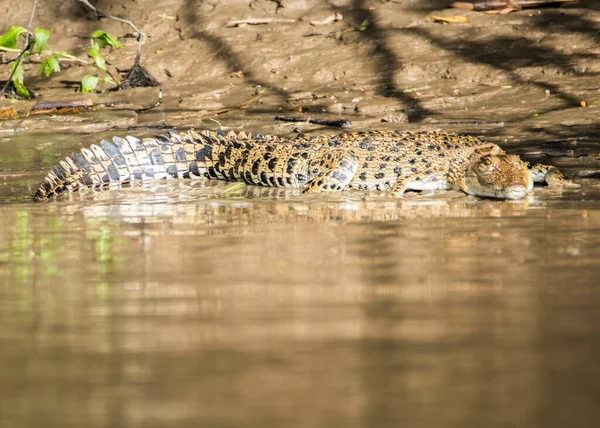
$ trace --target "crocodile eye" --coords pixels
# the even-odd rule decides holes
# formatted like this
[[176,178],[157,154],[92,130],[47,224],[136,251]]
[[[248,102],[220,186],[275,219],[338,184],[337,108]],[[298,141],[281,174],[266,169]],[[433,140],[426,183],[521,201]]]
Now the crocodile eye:
[[492,160],[490,158],[486,158],[483,160],[483,164],[486,166],[490,166],[492,164]]

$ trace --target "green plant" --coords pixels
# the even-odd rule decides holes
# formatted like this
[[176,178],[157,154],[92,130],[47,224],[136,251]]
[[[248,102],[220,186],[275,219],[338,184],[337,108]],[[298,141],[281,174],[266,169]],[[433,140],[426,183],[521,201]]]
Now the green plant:
[[36,28],[28,45],[22,50],[17,49],[17,43],[20,36],[27,33],[27,29],[20,26],[13,26],[4,34],[0,38],[0,51],[19,54],[11,63],[10,70],[13,84],[17,94],[25,98],[31,98],[31,94],[24,84],[24,61],[34,53],[44,56],[38,71],[45,76],[61,71],[61,61],[75,61],[93,67],[99,71],[95,74],[87,74],[81,79],[80,92],[91,92],[95,90],[99,82],[115,83],[112,75],[107,71],[105,58],[101,55],[101,50],[106,47],[115,48],[124,47],[116,39],[109,34],[101,30],[96,31],[90,35],[91,47],[88,52],[88,56],[93,60],[92,64],[86,59],[77,57],[66,52],[45,49],[51,32],[44,29]]

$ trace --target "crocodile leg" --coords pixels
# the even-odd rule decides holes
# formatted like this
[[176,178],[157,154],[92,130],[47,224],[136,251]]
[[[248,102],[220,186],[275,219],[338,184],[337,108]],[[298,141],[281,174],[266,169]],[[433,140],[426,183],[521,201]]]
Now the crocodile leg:
[[389,192],[389,195],[395,197],[402,197],[405,192],[407,189],[407,180],[401,177],[398,177],[398,178],[395,184],[394,184]]
[[528,168],[531,174],[533,181],[537,183],[546,183],[550,187],[556,188],[563,187],[564,183],[564,176],[556,167],[542,164],[534,163],[536,164],[529,164]]
[[327,191],[342,191],[350,183],[357,171],[359,164],[357,157],[352,150],[342,149],[335,150],[326,150],[312,162],[309,168],[311,177],[310,181],[306,185],[303,191],[307,193]]

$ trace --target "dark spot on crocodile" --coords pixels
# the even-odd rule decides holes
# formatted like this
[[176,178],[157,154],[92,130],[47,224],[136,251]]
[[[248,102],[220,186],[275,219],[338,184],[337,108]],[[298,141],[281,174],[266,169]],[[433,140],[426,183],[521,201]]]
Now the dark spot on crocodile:
[[420,147],[423,145],[421,143],[417,141],[415,144],[416,147]]
[[419,150],[414,153],[418,156],[422,155],[422,152]]
[[218,163],[219,167],[223,167],[225,165],[226,161],[226,157],[225,153],[221,152],[220,152],[218,156]]
[[258,171],[260,163],[260,160],[255,160],[257,161],[253,162],[251,170],[253,175],[258,175]]
[[390,156],[383,156],[382,158],[382,162],[383,161],[387,162],[390,161]]
[[199,176],[200,175],[197,163],[195,162],[190,162],[188,166],[188,170],[191,174],[195,176]]
[[186,160],[185,152],[183,148],[184,147],[179,147],[176,152],[175,155],[176,161],[181,162],[185,162]]
[[334,171],[332,175],[333,178],[342,182],[347,180],[347,176],[339,171]]
[[244,181],[249,184],[253,184],[253,181],[251,173],[249,171],[245,171],[242,178],[243,178]]
[[167,136],[163,135],[154,136],[156,137],[154,138],[159,142],[163,144],[173,145],[170,139]]
[[385,177],[385,174],[383,173],[375,173],[374,176],[375,179],[381,179]]
[[385,169],[387,166],[387,164],[383,163],[379,165],[380,170],[381,169]]
[[318,187],[322,187],[324,183],[323,180],[319,180],[317,183],[317,185]]
[[308,152],[304,152],[299,155],[304,159],[307,159],[309,155],[309,153]]
[[234,148],[236,149],[240,149],[242,148],[242,144],[237,141],[238,140],[233,140],[232,143]]
[[275,146],[271,145],[266,145],[262,147],[264,148],[263,149],[267,151],[268,152],[273,152],[275,150]]
[[218,178],[217,172],[213,166],[209,166],[207,169],[207,171],[208,177],[213,178]]
[[396,166],[394,169],[394,173],[398,176],[402,175],[401,174],[401,168],[400,166]]
[[367,177],[367,176],[366,172],[361,172],[359,176],[359,179],[363,181],[366,181]]
[[269,180],[266,173],[267,172],[261,171],[260,176],[260,180],[263,185],[269,185]]
[[295,160],[291,159],[290,159],[287,164],[286,170],[287,174],[291,174],[292,173],[296,163]]
[[346,169],[350,168],[350,167],[349,163],[345,160],[342,160],[340,163],[340,167]]
[[364,162],[362,168],[365,169],[369,167],[369,166],[368,162]]
[[426,175],[432,175],[432,171],[431,170],[427,170],[429,171],[426,171]]
[[223,130],[219,129],[216,131],[215,132],[216,136],[221,136],[226,137],[226,133]]
[[245,143],[245,147],[247,150],[251,150],[255,147],[254,146],[252,143],[248,142]]
[[410,164],[415,164],[416,160],[417,159],[411,158],[409,161]]
[[269,176],[268,178],[269,182],[273,187],[277,186],[276,180],[274,176]]
[[411,168],[411,170],[413,173],[417,173],[418,172],[417,168],[413,168],[415,167]]
[[397,157],[394,157],[393,160],[394,162],[398,162],[401,160]]
[[330,186],[329,186],[331,190],[337,189],[336,188],[336,184],[330,184]]
[[52,170],[52,171],[58,178],[62,180],[66,178],[67,174],[64,168],[60,165],[56,165]]
[[445,154],[444,153],[440,153],[439,152],[438,157],[443,158],[445,157]]
[[272,171],[274,170],[276,166],[277,160],[276,158],[272,158],[268,163],[268,165],[267,165],[269,170]]
[[176,178],[177,178],[177,167],[174,165],[169,165],[166,169],[166,171],[171,177]]
[[277,177],[277,181],[280,187],[285,187],[284,181],[282,177]]
[[405,143],[403,142],[397,142],[396,145],[397,147],[401,147],[405,146]]
[[206,145],[201,149],[197,151],[196,156],[196,160],[200,161],[201,162],[205,162],[208,160],[212,160],[212,146],[208,145]]
[[141,168],[135,168],[132,172],[132,177],[136,180],[141,180],[143,172],[142,172]]
[[369,156],[364,159],[369,162],[370,162],[374,160],[374,157],[373,156]]
[[422,164],[423,163],[427,163],[427,159],[426,158],[422,158],[424,159],[421,159]]
[[151,151],[150,156],[150,160],[153,165],[163,165],[164,163],[162,156],[159,149],[156,148]]
[[265,160],[269,160],[271,157],[271,153],[266,152],[266,153],[263,154],[263,159]]

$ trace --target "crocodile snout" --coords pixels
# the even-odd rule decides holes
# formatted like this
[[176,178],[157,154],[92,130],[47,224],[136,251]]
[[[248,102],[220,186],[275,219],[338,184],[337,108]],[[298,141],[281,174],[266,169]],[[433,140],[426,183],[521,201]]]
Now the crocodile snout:
[[500,192],[501,194],[496,197],[510,199],[520,199],[525,197],[529,190],[528,187],[522,184],[514,184],[507,187]]

